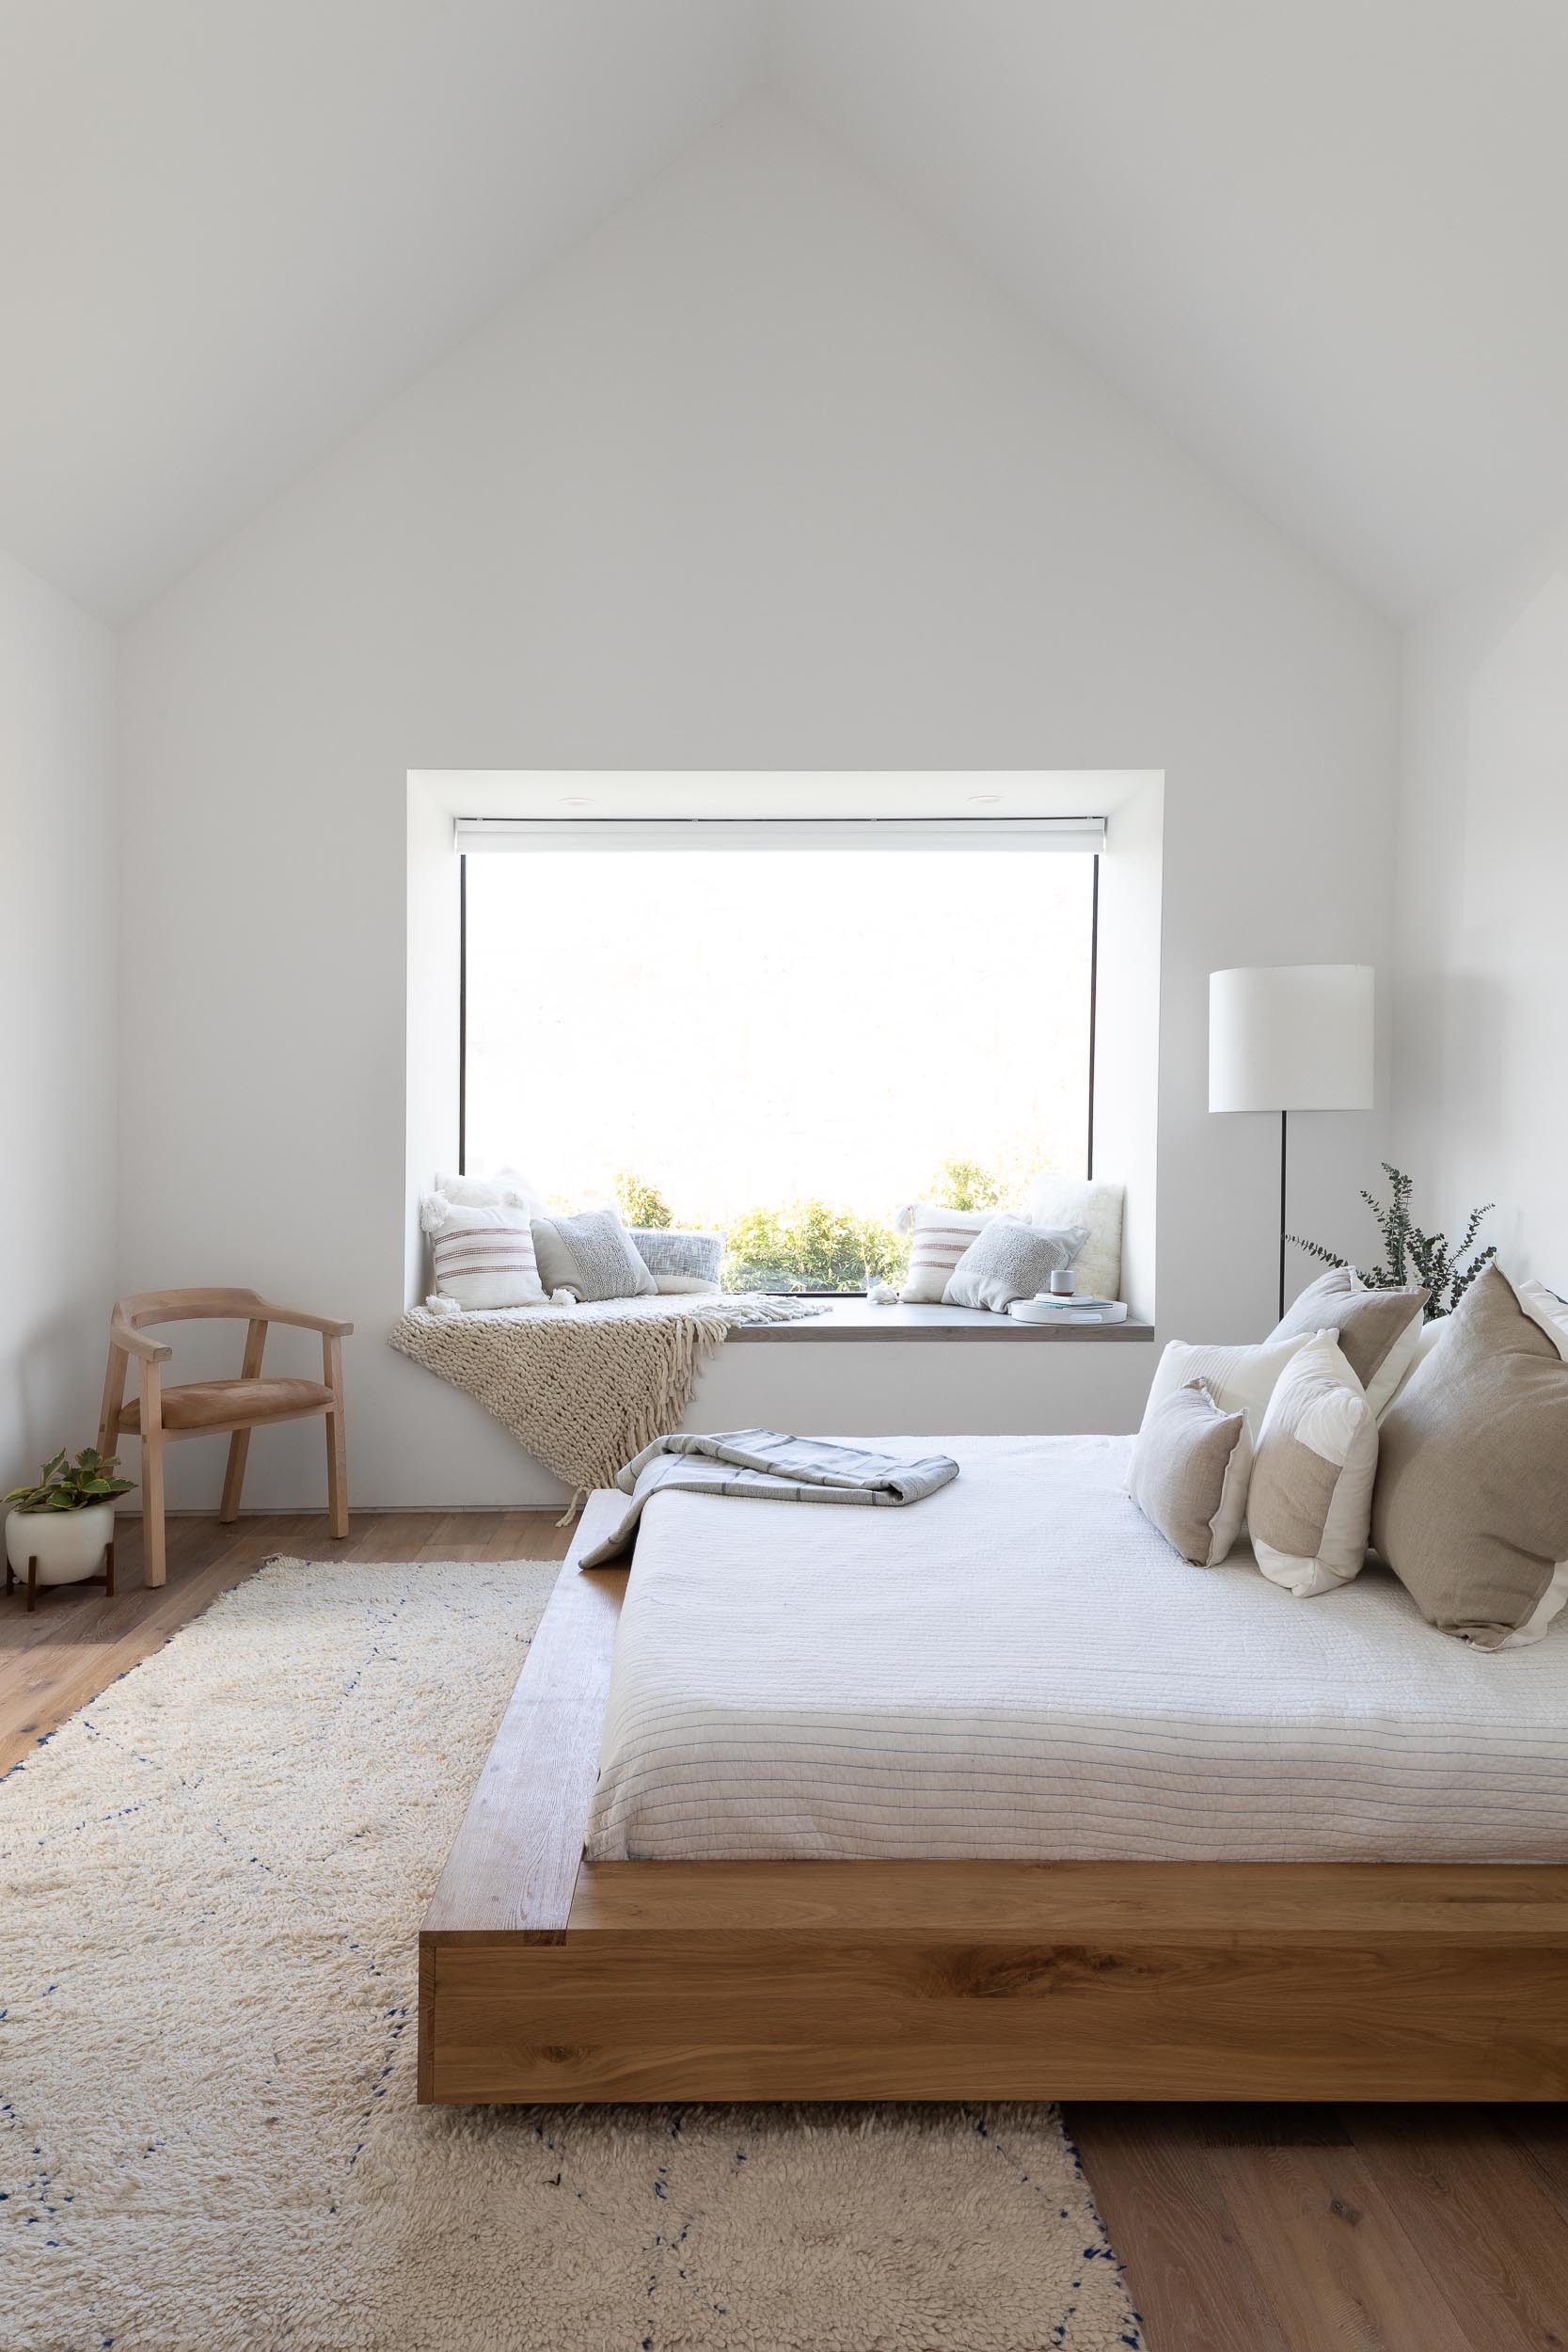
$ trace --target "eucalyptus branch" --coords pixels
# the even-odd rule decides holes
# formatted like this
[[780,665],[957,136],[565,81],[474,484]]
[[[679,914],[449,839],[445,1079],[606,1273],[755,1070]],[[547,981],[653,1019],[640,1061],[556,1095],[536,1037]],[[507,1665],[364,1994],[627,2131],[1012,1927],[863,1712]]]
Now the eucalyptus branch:
[[[1452,1312],[1484,1267],[1496,1259],[1496,1247],[1491,1245],[1470,1256],[1483,1221],[1495,1204],[1488,1203],[1471,1212],[1461,1240],[1451,1247],[1443,1232],[1429,1233],[1414,1223],[1410,1210],[1415,1180],[1387,1162],[1381,1165],[1389,1182],[1390,1200],[1384,1203],[1363,1186],[1358,1194],[1375,1218],[1383,1244],[1383,1258],[1372,1269],[1352,1268],[1365,1287],[1372,1289],[1405,1288],[1413,1278],[1431,1293],[1424,1315],[1430,1321]],[[1296,1235],[1286,1237],[1312,1259],[1337,1267],[1353,1264],[1343,1254]]]

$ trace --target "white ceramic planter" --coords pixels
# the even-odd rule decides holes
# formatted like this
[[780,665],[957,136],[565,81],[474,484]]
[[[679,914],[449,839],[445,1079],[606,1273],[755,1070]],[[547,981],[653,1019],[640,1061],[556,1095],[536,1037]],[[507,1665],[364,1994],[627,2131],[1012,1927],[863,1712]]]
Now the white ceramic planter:
[[7,1558],[18,1580],[26,1583],[29,1558],[37,1558],[39,1585],[65,1584],[101,1572],[105,1548],[114,1538],[114,1513],[112,1502],[102,1501],[74,1511],[10,1511],[7,1523]]

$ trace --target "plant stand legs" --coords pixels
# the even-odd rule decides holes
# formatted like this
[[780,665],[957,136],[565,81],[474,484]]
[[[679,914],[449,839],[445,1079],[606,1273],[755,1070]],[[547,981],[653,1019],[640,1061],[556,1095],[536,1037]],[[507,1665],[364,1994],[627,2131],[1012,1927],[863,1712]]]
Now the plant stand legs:
[[[72,1579],[65,1590],[72,1590],[84,1584],[103,1585],[107,1598],[115,1597],[115,1544],[112,1539],[105,1547],[103,1571],[96,1576]],[[26,1594],[25,1613],[34,1613],[39,1591],[37,1556],[29,1556],[24,1590]],[[21,1582],[8,1559],[6,1565],[6,1590],[8,1597]]]

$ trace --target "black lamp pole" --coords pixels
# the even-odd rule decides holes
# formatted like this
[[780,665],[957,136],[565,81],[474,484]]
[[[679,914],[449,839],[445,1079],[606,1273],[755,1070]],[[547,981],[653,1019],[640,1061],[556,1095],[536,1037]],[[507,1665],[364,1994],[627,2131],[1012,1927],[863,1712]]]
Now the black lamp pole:
[[1286,1305],[1287,1184],[1288,1112],[1281,1110],[1281,1124],[1280,1168],[1280,1223],[1278,1308],[1279,1319],[1283,1320]]

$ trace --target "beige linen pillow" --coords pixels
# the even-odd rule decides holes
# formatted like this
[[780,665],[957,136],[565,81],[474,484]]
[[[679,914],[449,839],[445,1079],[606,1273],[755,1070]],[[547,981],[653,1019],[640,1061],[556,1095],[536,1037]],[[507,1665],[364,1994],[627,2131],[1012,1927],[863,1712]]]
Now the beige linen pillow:
[[421,1225],[431,1238],[436,1294],[471,1311],[545,1304],[546,1294],[540,1282],[530,1220],[526,1211],[507,1207],[458,1205],[440,1193],[428,1196],[421,1202]]
[[1173,1341],[1167,1344],[1156,1367],[1143,1418],[1143,1426],[1172,1393],[1195,1380],[1201,1380],[1222,1412],[1243,1411],[1254,1450],[1276,1380],[1306,1341],[1304,1336],[1256,1345],[1194,1345]]
[[910,1230],[911,1238],[909,1266],[899,1295],[901,1303],[941,1304],[949,1279],[956,1265],[981,1232],[1006,1213],[990,1211],[980,1213],[959,1211],[927,1203],[918,1203],[901,1212],[895,1223],[899,1230]]
[[568,1291],[581,1303],[657,1294],[657,1281],[612,1208],[562,1217],[534,1218],[531,1231],[541,1280],[548,1292]]
[[1365,1562],[1378,1454],[1378,1425],[1361,1383],[1331,1331],[1307,1340],[1282,1373],[1271,1398],[1256,1450],[1245,1509],[1254,1552],[1262,1574],[1299,1597],[1316,1597],[1355,1578]]
[[1196,1379],[1165,1398],[1140,1433],[1132,1456],[1129,1490],[1139,1509],[1184,1559],[1199,1566],[1218,1565],[1234,1547],[1244,1517],[1252,1451],[1243,1412],[1223,1413],[1203,1383]]
[[1036,1229],[1012,1218],[996,1218],[977,1236],[956,1264],[942,1296],[944,1304],[1005,1313],[1011,1301],[1034,1297],[1048,1288],[1050,1276],[1070,1264],[1082,1239],[1082,1228],[1052,1232]]
[[1568,1311],[1538,1284],[1514,1284],[1494,1264],[1478,1279],[1449,1321],[1442,1343],[1423,1359],[1385,1421],[1371,1526],[1376,1549],[1438,1629],[1487,1650],[1538,1641],[1568,1599],[1568,1329],[1556,1320]]
[[1270,1336],[1273,1341],[1336,1328],[1342,1354],[1358,1380],[1376,1418],[1386,1410],[1414,1359],[1419,1345],[1423,1311],[1431,1294],[1419,1285],[1398,1290],[1370,1289],[1362,1284],[1349,1265],[1332,1268],[1303,1290]]
[[1080,1224],[1087,1229],[1087,1236],[1074,1262],[1075,1288],[1081,1293],[1115,1300],[1121,1297],[1121,1277],[1124,1191],[1122,1184],[1044,1174],[1036,1179],[1027,1205],[1027,1221],[1036,1228],[1052,1229]]

